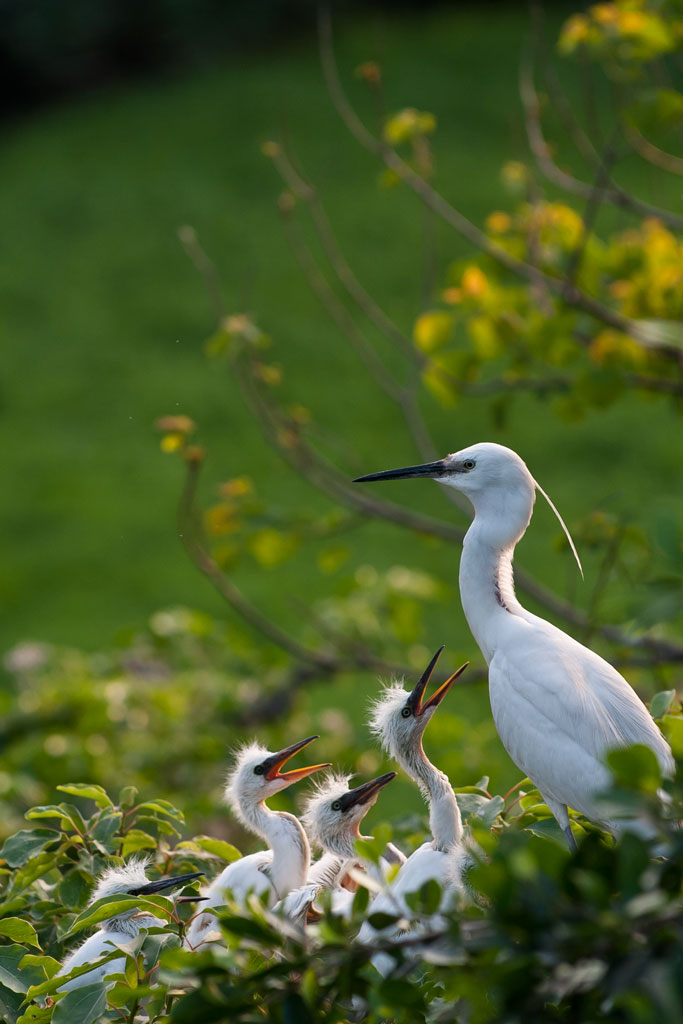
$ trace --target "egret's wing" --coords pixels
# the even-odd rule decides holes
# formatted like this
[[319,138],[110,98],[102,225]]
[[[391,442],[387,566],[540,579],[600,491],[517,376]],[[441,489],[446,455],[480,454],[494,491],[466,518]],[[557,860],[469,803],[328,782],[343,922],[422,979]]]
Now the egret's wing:
[[[434,879],[439,883],[446,899],[460,883],[460,870],[465,854],[458,852],[451,854],[434,849],[432,843],[425,843],[414,852],[402,866],[394,879],[372,901],[368,913],[373,914],[379,912],[392,915],[405,915],[410,916],[411,912],[405,898],[407,894],[417,892],[427,881]],[[364,922],[358,936],[360,942],[371,942],[373,936],[378,933],[368,922]],[[382,934],[390,933],[395,929],[391,928]]]
[[640,742],[652,747],[665,771],[672,767],[670,750],[643,703],[626,681],[609,663],[556,628],[539,619],[523,624],[513,642],[498,647],[489,667],[489,683],[493,717],[503,744],[514,761],[549,797],[592,815],[590,795],[606,785],[609,777],[602,760],[609,749]]
[[317,884],[321,887],[331,887],[339,882],[339,876],[343,868],[347,861],[347,859],[330,852],[325,852],[321,857],[310,865],[309,871],[307,877],[307,882]]
[[224,906],[228,893],[238,902],[243,902],[249,894],[253,893],[260,897],[263,893],[268,893],[268,904],[272,905],[277,900],[277,894],[267,874],[264,870],[272,861],[272,851],[260,851],[232,863],[224,869],[203,893],[207,898],[202,904],[202,910],[192,921],[187,931],[187,945],[195,949],[214,929],[216,918],[214,914],[202,912],[210,908]]
[[321,886],[316,883],[308,883],[290,892],[274,906],[274,911],[279,912],[294,922],[305,923],[307,914],[321,890]]
[[[101,929],[91,936],[66,958],[58,974],[68,974],[74,968],[95,962],[102,957],[112,952],[119,944],[123,946],[130,942],[130,936],[120,932],[112,932]],[[65,983],[60,987],[60,991],[68,991],[99,982],[109,975],[123,972],[125,968],[125,956],[113,959],[92,970],[85,973]]]
[[383,852],[382,857],[389,865],[394,864],[402,865],[402,864],[406,863],[407,858],[405,854],[397,847],[393,843],[388,842]]

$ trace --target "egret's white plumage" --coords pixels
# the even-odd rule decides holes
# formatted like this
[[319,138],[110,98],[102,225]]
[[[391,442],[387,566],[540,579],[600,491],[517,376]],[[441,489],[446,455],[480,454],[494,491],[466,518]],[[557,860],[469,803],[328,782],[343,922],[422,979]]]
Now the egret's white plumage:
[[[386,687],[371,708],[370,726],[385,751],[396,760],[419,788],[429,807],[432,839],[418,848],[407,860],[391,883],[372,901],[371,912],[410,916],[411,912],[405,896],[419,891],[424,884],[431,880],[438,882],[442,895],[440,911],[449,908],[463,891],[462,874],[469,856],[463,842],[463,831],[460,811],[448,777],[433,765],[424,752],[422,741],[425,729],[445,695],[466,666],[453,675],[424,703],[422,698],[442,648],[435,656],[414,689],[408,692],[398,681]],[[379,932],[368,922],[364,922],[358,937],[360,941],[371,944]],[[384,975],[393,968],[393,958],[385,954],[372,960]],[[393,925],[381,931],[384,938],[395,933],[399,926]],[[436,913],[429,930],[441,928],[442,920]]]
[[460,570],[460,591],[466,619],[489,666],[489,687],[493,717],[502,742],[515,763],[534,782],[572,844],[567,808],[575,808],[593,819],[601,820],[595,797],[610,780],[604,761],[608,750],[636,742],[652,748],[665,775],[673,772],[672,752],[645,707],[628,683],[608,662],[553,625],[523,608],[515,596],[512,567],[513,550],[530,523],[537,485],[522,459],[514,451],[497,444],[481,442],[427,465],[369,475],[361,480],[421,476],[430,477],[467,495],[474,508],[474,519],[464,539]]
[[[123,956],[114,958],[74,978],[60,986],[60,991],[68,991],[98,982],[113,974],[120,973],[125,969],[125,952],[130,950],[141,930],[156,927],[165,927],[165,920],[132,908],[102,922],[97,932],[89,937],[66,958],[57,975],[68,975],[74,968],[92,964],[119,948],[124,952]],[[126,865],[107,868],[99,878],[90,901],[90,905],[108,896],[127,895],[134,896],[152,892],[161,892],[199,877],[200,872],[161,879],[155,883],[149,883],[146,872],[149,865],[149,858],[133,858]]]
[[289,916],[301,916],[303,911],[309,908],[323,889],[329,889],[332,894],[332,907],[335,913],[345,916],[350,915],[354,885],[347,880],[350,868],[361,866],[373,877],[383,878],[390,869],[391,861],[404,856],[395,847],[391,847],[389,858],[381,858],[379,868],[371,863],[361,865],[354,845],[360,837],[360,823],[375,802],[382,788],[395,777],[396,772],[391,772],[349,790],[350,774],[330,773],[321,779],[307,798],[302,818],[312,842],[323,850],[322,856],[312,865],[306,885],[290,896],[285,909]]
[[[268,849],[244,857],[228,866],[211,884],[205,892],[205,909],[224,905],[228,894],[241,903],[251,892],[271,906],[305,883],[310,863],[310,850],[306,833],[297,818],[289,813],[269,809],[264,801],[283,789],[330,764],[318,764],[281,773],[280,768],[296,753],[318,737],[312,737],[273,754],[257,743],[249,743],[237,751],[233,768],[228,775],[224,797],[237,818],[253,833],[266,841]],[[214,915],[203,911],[192,920],[186,936],[186,944],[194,949],[207,939],[213,930]]]

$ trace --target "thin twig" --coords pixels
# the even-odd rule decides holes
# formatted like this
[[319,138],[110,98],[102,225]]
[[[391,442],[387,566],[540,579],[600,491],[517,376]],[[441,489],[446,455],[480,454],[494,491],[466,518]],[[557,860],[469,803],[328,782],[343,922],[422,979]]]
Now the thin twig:
[[203,545],[197,522],[195,503],[200,463],[194,460],[188,460],[185,481],[178,508],[178,524],[179,536],[191,560],[210,581],[219,593],[242,618],[271,642],[305,664],[313,665],[325,671],[331,671],[335,663],[334,656],[329,653],[310,649],[302,645],[289,634],[282,630],[246,599],[239,589],[225,575]]
[[214,263],[207,255],[199,243],[195,229],[190,226],[183,226],[178,231],[178,237],[186,253],[204,280],[216,320],[220,321],[225,314],[225,306],[220,279]]
[[386,367],[352,317],[346,308],[341,302],[318,267],[293,215],[293,211],[284,203],[280,203],[280,210],[290,246],[309,285],[340,330],[346,336],[365,363],[370,372],[384,392],[401,406],[406,398],[403,388]]
[[[550,154],[550,148],[543,134],[540,112],[540,102],[534,83],[530,60],[523,59],[520,66],[520,94],[525,116],[525,125],[530,148],[542,173],[551,181],[566,191],[589,201],[596,195],[601,202],[607,202],[613,205],[641,216],[654,217],[678,230],[683,229],[683,217],[637,198],[614,184],[608,172],[602,172],[604,180],[610,182],[610,186],[598,189],[563,170],[555,163]],[[604,164],[598,155],[599,167]]]
[[599,159],[597,151],[589,136],[584,130],[569,101],[560,82],[555,66],[549,58],[552,48],[547,39],[545,32],[545,14],[542,3],[537,0],[531,0],[530,6],[533,29],[533,47],[535,60],[539,63],[553,103],[553,107],[563,121],[577,148],[589,165],[593,166]]
[[582,218],[582,231],[578,242],[570,254],[567,262],[566,275],[569,281],[575,283],[585,251],[591,236],[600,207],[604,200],[604,190],[602,186],[608,181],[611,168],[616,159],[615,138],[618,133],[618,128],[613,134],[612,139],[607,145],[604,155],[600,160],[595,181]]
[[419,356],[409,336],[405,334],[362,285],[348,263],[340,248],[324,207],[314,186],[303,178],[293,165],[283,146],[279,146],[272,152],[272,158],[276,168],[287,185],[295,195],[309,207],[315,228],[328,260],[339,280],[349,295],[373,325],[385,336],[399,347],[413,361],[419,360]]
[[628,141],[640,156],[648,162],[666,171],[679,175],[683,175],[683,158],[666,152],[644,137],[633,121],[628,116],[622,116],[622,125]]

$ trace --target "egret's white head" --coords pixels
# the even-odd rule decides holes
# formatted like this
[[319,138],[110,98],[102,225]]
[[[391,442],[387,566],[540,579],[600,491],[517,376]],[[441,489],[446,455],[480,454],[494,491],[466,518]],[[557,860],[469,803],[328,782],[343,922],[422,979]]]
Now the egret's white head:
[[225,789],[225,798],[239,818],[244,820],[244,807],[257,805],[285,788],[317,771],[331,767],[330,763],[323,763],[285,771],[280,771],[288,760],[319,737],[312,736],[274,753],[269,751],[256,742],[245,745],[236,752],[234,765],[228,776]]
[[331,773],[322,780],[307,800],[302,819],[311,840],[325,850],[347,856],[354,854],[354,841],[360,837],[359,824],[376,801],[382,788],[396,777],[396,772],[389,772],[353,789],[349,789],[349,775]]
[[353,482],[367,482],[417,477],[431,478],[466,495],[474,507],[475,513],[487,516],[490,522],[491,541],[502,546],[515,543],[526,529],[532,514],[536,489],[542,494],[559,520],[581,571],[581,564],[572,539],[562,518],[547,494],[534,479],[523,460],[511,449],[493,442],[480,442],[433,462],[370,474],[358,478]]
[[422,736],[435,711],[455,682],[468,666],[468,661],[454,673],[425,701],[424,696],[435,666],[444,648],[440,647],[432,659],[412,691],[407,691],[401,683],[395,682],[384,688],[380,696],[371,704],[370,727],[379,740],[384,750],[397,760],[404,760],[412,751],[421,749]]
[[[147,879],[147,872],[150,862],[149,858],[133,858],[126,864],[109,867],[99,876],[91,898],[91,904],[109,896],[145,896],[161,893],[184,885],[202,876],[204,872],[191,872],[174,876],[164,876],[151,882]],[[136,915],[136,909],[131,909],[118,916],[124,918]]]

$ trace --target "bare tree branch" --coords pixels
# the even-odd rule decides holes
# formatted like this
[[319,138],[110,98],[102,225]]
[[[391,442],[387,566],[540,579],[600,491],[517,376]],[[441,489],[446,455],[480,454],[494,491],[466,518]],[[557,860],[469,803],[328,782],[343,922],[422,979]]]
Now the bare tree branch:
[[328,260],[339,280],[349,295],[369,320],[383,335],[396,344],[413,361],[418,360],[418,355],[410,337],[403,332],[362,285],[346,260],[340,248],[324,207],[314,186],[303,178],[295,168],[282,146],[278,146],[270,154],[279,173],[293,193],[309,207],[316,230]]
[[281,629],[246,599],[239,589],[231,583],[205,548],[197,522],[195,503],[200,461],[188,460],[185,482],[178,508],[178,526],[179,536],[191,560],[210,581],[221,596],[245,621],[272,643],[284,650],[300,661],[325,672],[334,671],[336,662],[333,654],[307,648],[294,639],[290,634]]
[[[386,392],[399,406],[409,431],[422,458],[428,461],[436,457],[436,449],[419,407],[420,372],[428,361],[362,286],[348,264],[339,247],[323,205],[314,186],[304,179],[294,167],[282,146],[268,147],[268,152],[285,182],[295,195],[309,207],[315,228],[331,267],[344,288],[357,307],[388,340],[395,342],[408,354],[414,369],[408,376],[409,385],[402,385],[392,380],[373,350],[319,271],[308,248],[304,251],[302,238],[298,237],[298,257],[311,286],[329,312],[372,368],[375,377]],[[456,492],[446,494],[447,499],[462,511],[467,511],[466,504]],[[291,211],[281,201],[280,208],[286,223],[290,223]]]
[[593,166],[599,162],[599,156],[594,144],[576,116],[561,84],[554,65],[549,56],[552,50],[545,34],[545,14],[542,2],[538,0],[531,0],[530,6],[533,29],[533,46],[534,58],[540,65],[545,83],[552,100],[553,108],[559,115],[572,138],[577,149],[589,165]]
[[[678,230],[683,229],[683,217],[638,199],[613,183],[608,170],[603,169],[601,179],[610,183],[610,187],[596,187],[580,180],[560,168],[552,159],[549,146],[543,134],[540,111],[540,102],[534,84],[530,61],[522,60],[520,67],[520,93],[525,115],[525,125],[530,148],[542,173],[551,181],[566,191],[589,201],[595,198],[641,216],[654,217]],[[604,167],[604,163],[598,155],[599,167]]]
[[454,207],[426,181],[421,177],[390,147],[370,133],[348,101],[341,85],[332,47],[331,22],[329,8],[321,8],[319,17],[321,59],[329,93],[341,118],[349,130],[361,145],[377,156],[390,168],[432,209],[448,224],[480,250],[516,275],[536,284],[545,283],[549,290],[571,307],[587,313],[606,324],[629,335],[645,347],[657,350],[679,360],[680,352],[676,347],[653,339],[652,332],[637,321],[628,318],[585,293],[567,280],[555,277],[528,263],[512,256],[494,242]]
[[[465,531],[458,527],[377,498],[350,485],[347,478],[302,440],[297,427],[283,417],[278,408],[266,398],[266,391],[258,385],[250,358],[242,354],[236,358],[234,365],[243,392],[261,429],[284,460],[307,481],[352,509],[443,540],[461,544]],[[226,577],[206,550],[197,531],[197,514],[194,506],[199,468],[198,463],[188,463],[188,473],[179,508],[179,533],[191,559],[207,577],[225,600],[251,625],[270,640],[316,671],[328,674],[345,669],[331,653],[310,650],[297,642],[256,609]],[[584,613],[560,598],[529,574],[517,568],[515,575],[519,588],[548,611],[581,630],[587,628],[588,620]],[[632,637],[612,625],[597,627],[596,633],[628,651],[646,650],[657,662],[683,662],[683,646],[648,636]],[[214,266],[201,248],[193,232],[193,238],[183,240],[183,244],[199,251],[203,258],[192,260],[204,276],[205,261]],[[370,667],[384,671],[388,665],[366,650],[363,665],[354,662],[354,668]],[[669,391],[669,385],[678,386],[678,382],[661,379],[636,378],[657,390]],[[628,664],[651,664],[646,659],[630,654]],[[519,382],[505,382],[505,387],[518,388]],[[295,444],[284,441],[294,436]],[[468,680],[475,681],[470,671]]]
[[651,141],[644,137],[631,118],[624,116],[622,120],[623,128],[629,142],[639,155],[648,162],[669,172],[679,175],[683,175],[683,158],[671,154],[654,145]]
[[[239,360],[240,382],[254,414],[269,441],[279,450],[281,455],[303,478],[347,506],[427,535],[461,545],[465,531],[456,526],[413,511],[397,504],[379,499],[355,488],[299,435],[292,437],[291,426],[271,400],[264,388],[260,387],[246,359]],[[515,568],[515,577],[518,587],[542,606],[579,630],[586,630],[590,625],[587,615],[567,602],[560,598],[524,570]],[[596,628],[595,632],[614,643],[629,650],[646,648],[663,661],[676,662],[683,661],[683,646],[651,636],[631,636],[614,626],[604,625]]]

